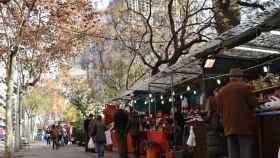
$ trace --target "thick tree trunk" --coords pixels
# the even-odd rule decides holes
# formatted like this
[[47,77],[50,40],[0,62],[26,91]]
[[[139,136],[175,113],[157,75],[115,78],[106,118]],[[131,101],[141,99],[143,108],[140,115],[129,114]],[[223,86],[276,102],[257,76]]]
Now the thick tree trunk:
[[30,141],[30,136],[31,138],[30,133],[30,118],[28,115],[27,120],[26,128],[27,126],[26,131],[26,139],[28,144],[32,143]]
[[6,102],[5,100],[6,106],[6,130],[5,149],[5,158],[12,158],[13,156],[13,140],[14,142],[13,136],[12,117],[12,96],[14,91],[13,80],[13,74],[15,66],[15,54],[13,53],[10,54],[9,59],[7,67],[7,73],[6,84],[7,88],[6,95]]
[[[18,100],[16,110],[16,124],[15,139],[15,151],[19,151],[20,150],[21,138],[21,133],[20,135],[21,129],[21,122],[20,124],[21,120],[21,96],[19,87],[20,87],[18,84]],[[18,83],[19,85],[19,80]]]
[[216,25],[216,29],[219,34],[220,34],[230,29],[239,24],[240,24],[241,16],[240,9],[239,0],[212,0],[214,9]]

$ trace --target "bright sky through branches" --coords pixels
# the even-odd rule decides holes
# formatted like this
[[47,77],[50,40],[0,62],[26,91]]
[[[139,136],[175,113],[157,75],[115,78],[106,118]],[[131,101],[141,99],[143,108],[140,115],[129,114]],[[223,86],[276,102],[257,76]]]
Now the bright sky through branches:
[[102,10],[107,8],[112,0],[93,0],[93,4],[94,3],[96,8],[98,9],[96,10]]

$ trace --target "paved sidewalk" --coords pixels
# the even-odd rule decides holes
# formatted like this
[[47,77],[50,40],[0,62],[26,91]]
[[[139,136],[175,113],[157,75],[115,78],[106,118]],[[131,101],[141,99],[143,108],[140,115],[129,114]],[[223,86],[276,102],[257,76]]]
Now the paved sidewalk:
[[[44,144],[32,144],[32,145],[27,147],[20,152],[18,152],[15,154],[15,158],[94,158],[98,156],[94,153],[86,153],[84,152],[84,148],[73,145],[65,146],[67,147],[62,147],[58,150],[52,150],[51,147]],[[109,152],[105,152],[105,157],[103,158],[118,158],[118,155],[115,153]]]

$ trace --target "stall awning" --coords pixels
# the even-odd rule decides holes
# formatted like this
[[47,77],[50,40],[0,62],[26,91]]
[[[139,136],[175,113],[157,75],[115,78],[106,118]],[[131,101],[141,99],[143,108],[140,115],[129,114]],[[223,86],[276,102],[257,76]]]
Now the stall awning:
[[[215,55],[217,54],[232,57],[239,58],[254,59],[259,59],[270,56],[274,54],[280,53],[280,31],[279,34],[271,32],[269,31],[280,29],[280,9],[276,6],[270,6],[272,7],[263,12],[252,15],[250,19],[243,22],[239,25],[215,38],[215,39],[196,47],[197,48],[192,49],[190,53],[176,64],[169,67],[160,72],[149,79],[145,81],[139,83],[134,86],[120,96],[123,97],[128,95],[136,91],[145,91],[152,90],[162,93],[167,92],[170,88],[171,79],[170,75],[172,74],[174,79],[174,84],[177,85],[194,79],[198,77],[203,73],[200,58],[204,58],[210,55]],[[259,49],[262,49],[262,51],[255,51]]]

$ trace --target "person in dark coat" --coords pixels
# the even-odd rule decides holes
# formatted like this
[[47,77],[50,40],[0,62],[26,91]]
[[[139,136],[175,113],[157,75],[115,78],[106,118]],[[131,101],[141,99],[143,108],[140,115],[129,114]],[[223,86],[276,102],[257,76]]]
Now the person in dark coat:
[[140,155],[140,136],[141,122],[139,117],[136,112],[132,110],[130,117],[129,123],[130,133],[132,138],[132,142],[134,151],[134,154],[135,158],[138,158]]
[[207,107],[208,125],[206,126],[207,128],[206,138],[207,148],[207,152],[208,158],[222,158],[226,156],[227,155],[226,144],[226,140],[223,133],[223,127],[219,113],[217,111],[217,107],[216,98],[215,98],[218,94],[219,90],[218,88],[213,91],[213,95],[208,97],[208,100],[206,105]]
[[114,129],[116,133],[116,136],[118,144],[118,149],[120,156],[120,158],[128,158],[128,148],[127,139],[129,124],[129,120],[128,113],[122,109],[118,109],[115,113],[113,117],[114,123]]
[[256,129],[256,122],[255,109],[258,104],[257,100],[250,88],[246,83],[242,81],[243,71],[237,68],[230,71],[230,82],[224,87],[220,91],[216,98],[217,104],[217,110],[220,114],[223,121],[224,131],[227,141],[229,156],[229,158],[255,158],[253,151],[255,141]]
[[58,136],[59,138],[59,133],[58,129],[56,125],[52,125],[51,127],[50,136],[51,134],[51,139],[53,144],[52,145],[53,150],[60,148],[59,147]]
[[106,136],[105,134],[106,128],[101,116],[99,115],[97,116],[95,121],[93,121],[93,128],[90,132],[93,139],[95,143],[96,152],[97,152],[99,158],[102,157],[104,157],[104,153],[106,141]]
[[88,143],[90,139],[89,131],[89,127],[90,123],[93,119],[93,114],[90,114],[88,118],[85,120],[84,119],[84,124],[85,138],[85,150],[86,152],[90,152],[90,149],[88,149]]

